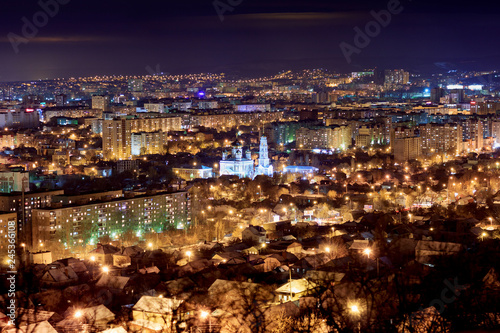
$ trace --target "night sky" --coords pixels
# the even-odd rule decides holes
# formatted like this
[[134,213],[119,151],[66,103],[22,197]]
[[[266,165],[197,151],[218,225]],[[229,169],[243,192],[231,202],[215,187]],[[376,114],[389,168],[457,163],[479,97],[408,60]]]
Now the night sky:
[[341,72],[378,66],[382,68],[402,68],[424,72],[449,69],[497,69],[500,58],[500,44],[497,37],[500,32],[500,3],[482,0],[469,2],[426,0],[401,1],[402,12],[392,16],[390,24],[371,40],[369,45],[353,56],[350,65],[344,60],[339,44],[344,42],[354,45],[354,27],[364,28],[373,18],[369,12],[387,9],[388,1],[318,0],[296,1],[220,0],[220,4],[241,3],[225,13],[222,23],[211,0],[157,1],[153,0],[133,1],[99,0],[59,0],[68,4],[60,5],[58,13],[42,26],[34,38],[28,38],[18,45],[19,53],[15,52],[9,40],[9,32],[22,37],[23,16],[33,23],[33,15],[42,10],[37,1],[2,0],[1,23],[0,81],[112,74],[126,74],[143,75],[149,74],[147,67],[170,73],[221,72],[245,75],[272,74],[284,69],[323,68]]

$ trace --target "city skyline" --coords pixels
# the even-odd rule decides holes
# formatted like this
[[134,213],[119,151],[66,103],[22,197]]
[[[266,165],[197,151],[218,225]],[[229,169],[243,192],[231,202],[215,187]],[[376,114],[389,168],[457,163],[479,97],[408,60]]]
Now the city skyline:
[[140,2],[56,0],[6,0],[0,15],[0,60],[4,65],[0,70],[0,275],[0,330],[5,333],[136,332],[179,333],[265,333],[492,332],[500,329],[500,49],[497,42],[499,3],[431,0],[337,1],[192,0],[187,2],[148,0]]
[[[1,60],[10,65],[0,70],[0,80],[4,82],[62,77],[104,75],[148,75],[158,71],[167,73],[221,72],[246,75],[268,75],[285,69],[324,68],[334,71],[345,72],[378,66],[382,68],[401,68],[424,73],[449,69],[470,70],[498,69],[500,49],[493,43],[499,24],[494,14],[499,5],[486,3],[413,1],[343,2],[314,1],[305,3],[298,1],[274,3],[237,1],[197,1],[188,3],[151,1],[139,4],[125,4],[114,1],[103,3],[92,1],[82,3],[64,0],[48,1],[8,1],[9,11],[2,14]],[[392,5],[398,9],[389,22],[374,30],[373,38],[347,61],[340,45],[345,42],[354,46],[355,28],[363,29],[374,20],[373,12],[379,13]],[[22,33],[26,23],[39,23],[29,35]],[[45,18],[40,12],[48,13]]]

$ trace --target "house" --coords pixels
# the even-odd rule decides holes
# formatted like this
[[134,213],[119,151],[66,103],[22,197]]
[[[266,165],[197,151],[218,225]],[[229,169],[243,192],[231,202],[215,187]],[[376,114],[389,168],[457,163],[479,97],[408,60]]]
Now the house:
[[47,264],[52,262],[52,253],[49,251],[44,251],[40,252],[30,253],[30,257],[32,265],[33,264]]
[[439,312],[435,307],[432,306],[412,313],[411,315],[407,315],[408,318],[400,323],[398,327],[398,332],[407,332],[411,330],[415,332],[427,332],[435,330],[438,326],[443,328],[442,332],[448,332],[449,326]]
[[39,310],[23,308],[16,308],[16,320],[18,323],[22,323],[26,325],[46,321],[53,324],[63,319],[60,315],[54,312],[48,311]]
[[[264,286],[260,284],[248,282],[241,282],[218,279],[208,288],[208,296],[212,299],[218,301],[218,304],[223,304],[229,308],[236,307],[245,304],[248,297],[250,297],[264,301],[265,299],[272,300],[273,298],[272,294]],[[259,298],[255,296],[259,294]]]
[[179,279],[163,282],[159,285],[156,289],[158,293],[164,293],[164,296],[178,295],[184,292],[190,291],[194,291],[198,286],[189,278],[185,277]]
[[351,251],[359,253],[363,252],[365,249],[369,248],[370,244],[370,242],[368,239],[364,239],[362,240],[354,240],[349,249]]
[[134,264],[138,262],[140,258],[144,256],[145,251],[141,247],[137,246],[130,246],[125,248],[121,251],[113,254],[113,266],[120,267],[126,267]]
[[88,269],[84,262],[79,259],[73,258],[64,258],[66,259],[61,259],[53,262],[46,266],[52,269],[55,268],[60,268],[71,267],[75,273],[79,276],[84,276],[88,274]]
[[109,244],[98,244],[96,248],[90,252],[88,256],[90,260],[94,261],[99,264],[104,265],[113,265],[113,254],[120,252],[118,248]]
[[458,243],[442,242],[434,241],[426,241],[422,240],[418,241],[416,246],[415,251],[416,260],[421,263],[426,264],[432,263],[432,259],[437,256],[441,256],[454,255],[458,253],[463,249],[463,245]]
[[336,283],[341,281],[346,274],[345,273],[333,272],[322,270],[310,270],[305,273],[305,278],[311,281],[326,283],[332,283],[330,282]]
[[65,268],[51,269],[47,270],[43,276],[42,275],[41,281],[42,285],[53,287],[59,287],[77,283],[78,281],[78,276],[71,267],[63,267]]
[[199,259],[201,260],[196,260],[189,262],[185,265],[178,268],[177,270],[179,277],[196,273],[205,269],[206,268],[211,266],[215,261],[211,260],[210,261],[206,259]]
[[267,242],[266,241],[266,231],[263,227],[250,225],[249,227],[245,228],[242,232],[242,238],[243,242],[251,244],[255,244],[258,243],[258,244]]
[[295,280],[292,280],[283,285],[275,290],[275,295],[276,294],[280,302],[295,301],[299,299],[300,297],[312,294],[316,290],[317,286],[315,283],[310,281],[306,279],[299,279]]
[[124,255],[120,253],[115,253],[117,254],[113,254],[113,263],[112,265],[116,267],[120,267],[121,268],[130,266],[132,263],[131,257],[127,255]]
[[124,328],[120,326],[119,327],[111,328],[103,331],[100,333],[127,333],[127,330]]
[[279,332],[281,328],[280,327],[280,323],[276,318],[296,318],[300,316],[300,310],[297,302],[290,302],[292,301],[279,304],[275,305],[271,305],[264,313],[265,321],[265,325],[266,331],[275,332]]
[[2,331],[2,333],[17,333],[21,332],[26,333],[58,333],[56,329],[48,322],[47,321],[43,321],[41,322],[35,323],[27,325],[19,325],[19,327],[13,327],[9,328],[5,327]]
[[217,261],[224,263],[235,264],[245,263],[246,261],[242,254],[237,252],[223,252],[221,253],[215,254],[212,258],[212,260]]
[[301,276],[305,275],[306,271],[316,269],[330,261],[330,256],[326,253],[319,253],[314,255],[309,255],[295,262],[291,268],[293,273],[297,275]]
[[209,287],[208,292],[209,297],[208,301],[219,306],[213,313],[218,313],[222,315],[214,315],[217,319],[217,324],[222,326],[221,332],[251,332],[255,322],[255,317],[245,315],[248,311],[250,306],[253,309],[261,309],[266,307],[274,300],[274,296],[272,290],[260,284],[247,282],[241,282],[218,279]]
[[78,299],[83,295],[88,295],[91,289],[89,285],[87,284],[80,284],[78,285],[70,286],[64,289],[63,292],[63,297],[69,300]]
[[248,248],[247,248],[241,251],[242,254],[247,255],[258,255],[259,253],[259,249],[257,247],[253,246]]
[[82,316],[85,320],[85,322],[99,329],[103,329],[107,328],[108,324],[115,319],[114,313],[110,311],[107,307],[101,304],[93,307],[85,308],[81,310]]
[[281,262],[277,259],[273,257],[269,256],[263,258],[257,263],[253,265],[255,269],[261,272],[268,272],[272,271],[276,268],[281,266]]
[[124,292],[130,283],[130,277],[114,276],[107,274],[103,274],[96,284],[96,288],[97,287],[105,288],[116,294]]
[[266,230],[267,238],[273,240],[275,240],[283,237],[290,234],[291,230],[291,221],[280,221],[276,222],[268,222],[263,224],[263,228]]
[[152,322],[163,326],[164,327],[170,327],[173,320],[182,320],[183,318],[179,312],[179,308],[184,301],[178,299],[158,297],[146,296],[142,296],[132,309],[132,316],[134,321],[142,320]]
[[139,270],[138,272],[141,274],[156,274],[160,273],[160,270],[155,266],[150,266],[152,267],[148,267],[140,269]]
[[161,324],[156,323],[151,321],[140,319],[139,320],[135,320],[128,323],[129,328],[128,332],[137,333],[158,333],[163,332],[164,326]]
[[292,242],[291,244],[286,247],[286,252],[288,252],[294,254],[298,254],[302,252],[303,250],[303,249],[302,245],[298,242]]

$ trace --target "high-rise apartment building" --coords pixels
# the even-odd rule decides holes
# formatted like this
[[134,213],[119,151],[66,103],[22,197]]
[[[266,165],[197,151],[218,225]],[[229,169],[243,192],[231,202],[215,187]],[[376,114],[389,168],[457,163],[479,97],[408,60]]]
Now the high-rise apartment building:
[[304,128],[298,129],[296,133],[296,147],[300,149],[335,149],[346,150],[351,144],[351,130],[349,126],[339,126],[335,127],[326,127]]
[[61,195],[65,192],[62,190],[56,190],[52,191],[34,191],[25,193],[19,192],[15,192],[0,195],[0,211],[5,212],[17,213],[17,225],[18,241],[26,243],[27,249],[31,249],[35,240],[32,239],[32,213],[33,209],[43,208],[51,205],[52,198],[57,195]]
[[[8,257],[9,251],[9,245],[13,245],[18,247],[22,244],[18,243],[17,234],[17,214],[14,212],[10,212],[6,213],[0,213],[0,257],[3,261]],[[13,239],[14,243],[9,242],[9,239]],[[8,236],[10,232],[10,237]]]
[[355,137],[355,141],[356,147],[367,147],[371,145],[378,144],[386,144],[390,139],[390,128],[387,132],[387,127],[385,123],[384,124],[378,123],[373,124],[369,124],[360,126]]
[[422,139],[422,154],[431,154],[435,152],[439,153],[456,154],[461,152],[463,139],[462,132],[462,126],[457,124],[435,124],[433,123],[419,126],[420,136]]
[[491,128],[491,137],[494,138],[494,145],[499,148],[500,144],[500,121],[492,121]]
[[73,246],[80,243],[87,244],[96,244],[100,237],[107,235],[114,239],[131,230],[139,236],[148,232],[161,232],[168,229],[184,229],[190,224],[190,199],[188,193],[184,191],[171,193],[160,193],[153,195],[144,195],[131,198],[120,198],[108,201],[93,202],[81,205],[73,205],[58,208],[50,207],[33,210],[33,238],[40,242],[60,242],[68,246]]
[[430,95],[431,102],[436,103],[440,103],[441,98],[445,96],[445,92],[443,88],[437,87],[431,89],[431,97]]
[[0,109],[0,128],[33,128],[38,127],[40,122],[39,115],[36,109],[32,108],[17,108],[5,109]]
[[144,107],[148,112],[160,113],[164,113],[165,111],[165,107],[164,103],[146,103],[145,102]]
[[409,72],[407,72],[401,69],[397,69],[393,70],[385,70],[385,76],[384,85],[387,87],[395,86],[400,85],[404,85],[409,84],[410,80],[409,77]]
[[30,190],[29,183],[29,173],[22,171],[10,170],[12,171],[6,171],[0,172],[0,193],[22,192],[23,191],[27,192]]
[[97,109],[103,111],[109,111],[109,105],[110,101],[109,96],[95,95],[93,96],[92,97],[92,109]]
[[102,130],[103,156],[105,160],[119,160],[131,158],[131,122],[126,119],[117,119],[115,120],[104,120]]
[[62,107],[66,106],[67,102],[67,95],[63,94],[58,94],[60,95],[56,95],[55,98],[56,106],[61,107]]
[[[134,155],[141,155],[143,151],[155,154],[162,152],[163,147],[167,142],[167,137],[166,133],[170,131],[181,131],[181,117],[151,117],[149,118],[125,118],[109,120],[104,120],[102,126],[103,154],[105,160],[120,160],[129,159]],[[132,133],[140,133],[134,136],[134,145],[132,145]],[[145,147],[150,143],[152,147]],[[157,134],[147,134],[155,132]]]
[[470,104],[470,109],[472,114],[485,115],[492,114],[496,114],[500,109],[500,102],[491,102],[493,101],[483,102],[471,101]]
[[413,137],[408,137],[395,139],[393,144],[394,150],[394,158],[396,162],[401,162],[418,159],[421,155],[421,138],[415,136]]
[[164,148],[168,141],[168,133],[160,131],[154,132],[139,132],[131,134],[131,155],[136,156],[152,154],[164,154],[167,149]]

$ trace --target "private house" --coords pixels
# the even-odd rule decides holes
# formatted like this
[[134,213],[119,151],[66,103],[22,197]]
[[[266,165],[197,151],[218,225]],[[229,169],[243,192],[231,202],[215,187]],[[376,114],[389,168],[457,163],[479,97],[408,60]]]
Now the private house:
[[76,284],[78,281],[78,276],[71,267],[63,267],[65,268],[48,269],[43,275],[41,279],[42,285],[50,287],[56,287],[67,286],[72,284]]
[[118,294],[124,292],[128,294],[128,290],[127,290],[130,286],[131,281],[129,277],[115,276],[107,274],[103,274],[96,284],[96,287],[104,288],[107,289],[114,294]]
[[151,321],[139,319],[140,320],[135,320],[128,323],[128,328],[129,328],[128,332],[137,333],[159,333],[163,332],[164,326],[161,324],[156,323]]
[[302,245],[298,242],[294,242],[292,243],[286,247],[286,252],[292,253],[293,254],[297,254],[301,253],[303,249]]
[[119,251],[120,250],[116,247],[108,244],[98,244],[96,248],[90,252],[88,256],[90,260],[94,261],[99,264],[104,265],[113,265],[113,255]]
[[119,327],[111,328],[103,331],[100,333],[127,333],[127,330],[124,328],[120,326]]
[[256,244],[265,243],[266,241],[266,231],[263,227],[250,225],[249,227],[245,228],[242,232],[242,238],[243,242],[251,244]]
[[143,320],[155,323],[161,325],[165,328],[169,328],[173,320],[183,320],[183,317],[179,311],[179,309],[184,300],[179,300],[171,298],[156,297],[148,296],[142,296],[140,300],[136,303],[132,309],[133,321]]
[[45,321],[49,322],[52,325],[58,322],[63,319],[60,315],[54,312],[48,311],[39,310],[23,308],[16,308],[16,321],[23,324],[27,325],[35,323],[39,323]]
[[110,311],[107,307],[101,304],[102,305],[86,308],[80,310],[82,315],[81,318],[84,323],[92,325],[92,327],[102,330],[106,329],[109,323],[113,321],[115,317],[114,313]]
[[362,253],[365,249],[369,248],[370,244],[369,240],[365,239],[361,240],[354,240],[350,247],[349,246],[349,251],[355,253]]
[[145,251],[141,247],[137,246],[129,246],[120,251],[113,254],[113,266],[120,267],[125,267],[137,264],[144,255]]
[[330,256],[326,253],[318,253],[318,254],[306,256],[294,263],[291,267],[293,273],[298,276],[304,276],[308,270],[314,270],[330,261]]
[[162,282],[156,289],[157,292],[166,296],[175,296],[180,294],[184,292],[191,292],[197,289],[197,285],[189,278],[185,277],[179,279],[168,281]]
[[241,251],[242,254],[247,255],[258,255],[259,253],[259,249],[257,247],[253,246],[248,248],[247,248]]
[[16,333],[20,332],[33,333],[58,333],[58,331],[47,321],[44,321],[40,322],[27,325],[22,325],[24,324],[19,325],[19,327],[9,326],[3,328],[5,329],[2,329],[2,333]]
[[38,252],[30,253],[30,260],[32,264],[48,264],[52,262],[52,255],[51,251],[41,251],[43,252]]
[[306,279],[300,279],[296,280],[292,280],[283,285],[274,291],[277,296],[279,301],[279,302],[283,302],[294,301],[298,300],[300,297],[306,296],[312,294],[316,290],[317,286],[314,282],[309,281]]
[[437,256],[446,256],[458,254],[462,249],[464,245],[457,243],[444,242],[432,241],[426,241],[422,240],[417,242],[416,246],[415,251],[416,260],[421,263],[426,264],[431,264],[433,259]]
[[273,257],[267,256],[269,257],[260,258],[254,262],[253,261],[251,262],[256,270],[262,272],[268,272],[272,271],[276,268],[281,266],[281,264],[279,260]]

